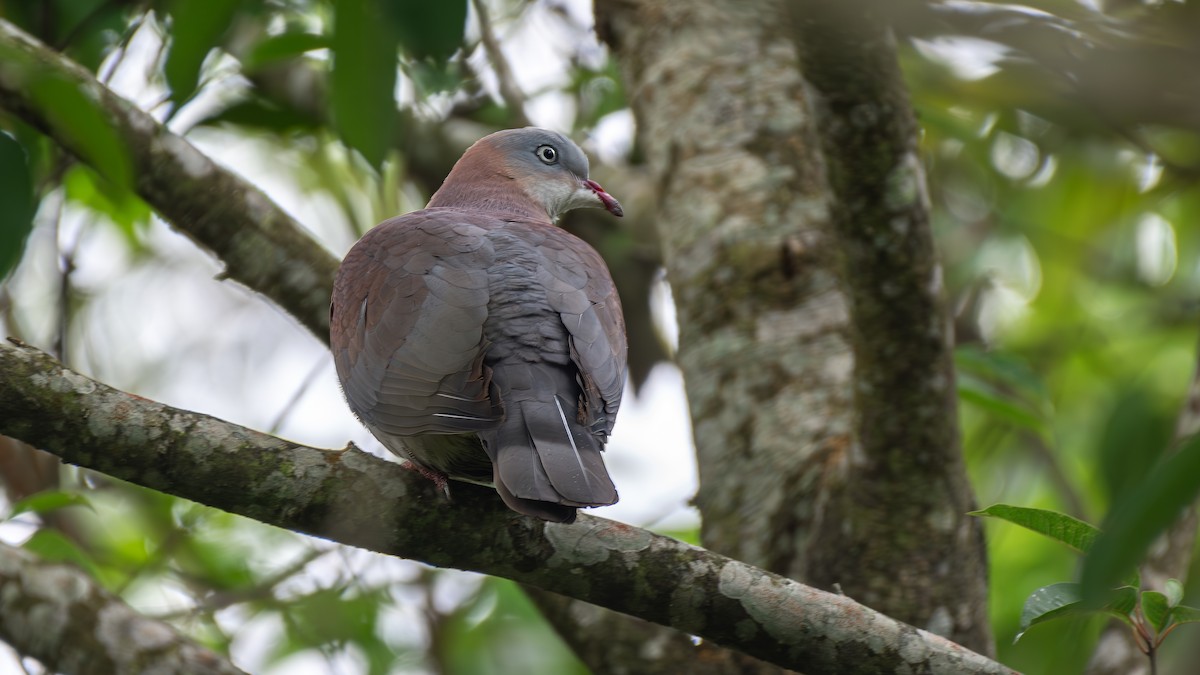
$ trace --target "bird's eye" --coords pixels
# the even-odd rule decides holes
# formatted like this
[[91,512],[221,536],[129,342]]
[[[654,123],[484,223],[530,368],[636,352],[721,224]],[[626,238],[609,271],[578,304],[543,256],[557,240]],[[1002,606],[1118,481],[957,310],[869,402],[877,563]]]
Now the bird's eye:
[[558,158],[558,153],[554,147],[547,145],[541,145],[535,151],[535,153],[542,162],[549,165],[557,162]]

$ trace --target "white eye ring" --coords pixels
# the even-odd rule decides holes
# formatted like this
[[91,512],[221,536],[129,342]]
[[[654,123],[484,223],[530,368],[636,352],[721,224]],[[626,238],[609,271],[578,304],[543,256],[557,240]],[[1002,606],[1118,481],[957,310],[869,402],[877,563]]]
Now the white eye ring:
[[542,162],[546,164],[555,164],[558,160],[558,152],[553,146],[547,145],[541,145],[535,151],[535,153]]

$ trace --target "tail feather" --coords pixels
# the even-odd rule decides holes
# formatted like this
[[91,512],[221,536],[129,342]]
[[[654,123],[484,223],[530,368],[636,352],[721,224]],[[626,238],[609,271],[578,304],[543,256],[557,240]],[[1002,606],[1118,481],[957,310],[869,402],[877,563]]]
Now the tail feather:
[[[602,443],[571,416],[573,409],[564,403],[558,394],[548,393],[543,400],[513,400],[507,407],[505,420],[494,433],[485,435],[484,444],[493,462],[495,484],[503,500],[516,511],[559,522],[571,522],[574,518],[574,508],[607,505],[617,502],[618,495],[601,458]],[[570,520],[564,520],[566,511],[570,511]]]
[[602,448],[596,438],[570,417],[565,409],[560,396],[551,394],[551,402],[523,401],[520,405],[524,423],[542,469],[553,489],[563,501],[583,505],[607,505],[615,502],[617,498],[615,487],[608,475],[601,454]]
[[576,507],[564,505],[548,501],[519,498],[515,496],[508,489],[499,475],[499,464],[495,464],[494,483],[500,497],[509,508],[517,512],[551,522],[572,523],[576,520]]

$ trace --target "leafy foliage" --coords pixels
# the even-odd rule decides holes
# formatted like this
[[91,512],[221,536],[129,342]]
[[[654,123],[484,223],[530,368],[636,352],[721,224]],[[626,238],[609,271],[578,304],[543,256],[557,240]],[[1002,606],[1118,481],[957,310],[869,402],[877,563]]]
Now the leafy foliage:
[[[1182,583],[1174,579],[1167,580],[1163,591],[1151,590],[1139,591],[1140,581],[1135,578],[1118,587],[1087,588],[1086,583],[1056,583],[1035,590],[1026,600],[1021,614],[1020,629],[1013,641],[1019,640],[1032,626],[1056,619],[1102,613],[1124,621],[1132,629],[1136,644],[1150,657],[1151,672],[1155,671],[1156,653],[1169,633],[1192,618],[1198,610],[1178,604],[1184,595]],[[1078,552],[1089,554],[1087,559],[1095,559],[1095,544],[1110,536],[1079,520],[1050,511],[1001,505],[994,505],[973,515],[994,517],[1023,526],[1069,546]],[[1141,551],[1135,550],[1132,555],[1122,556],[1107,555],[1118,560],[1139,558]],[[1087,569],[1085,564],[1084,575],[1086,581]]]

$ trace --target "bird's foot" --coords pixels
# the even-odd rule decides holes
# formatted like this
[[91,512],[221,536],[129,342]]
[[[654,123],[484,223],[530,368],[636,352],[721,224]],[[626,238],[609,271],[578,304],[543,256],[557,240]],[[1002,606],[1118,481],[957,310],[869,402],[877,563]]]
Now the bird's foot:
[[448,481],[448,476],[444,473],[434,470],[412,461],[407,461],[402,465],[407,469],[418,473],[429,480],[433,482],[440,492],[445,496],[448,501],[451,497]]

